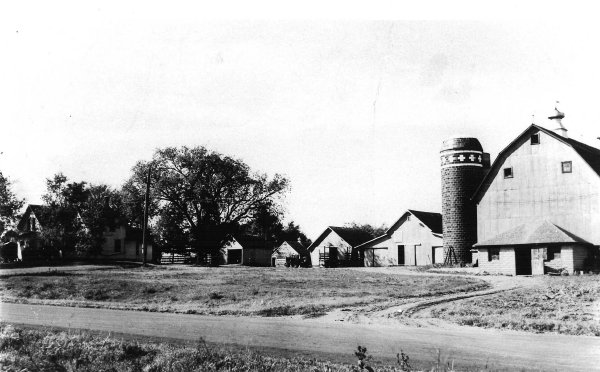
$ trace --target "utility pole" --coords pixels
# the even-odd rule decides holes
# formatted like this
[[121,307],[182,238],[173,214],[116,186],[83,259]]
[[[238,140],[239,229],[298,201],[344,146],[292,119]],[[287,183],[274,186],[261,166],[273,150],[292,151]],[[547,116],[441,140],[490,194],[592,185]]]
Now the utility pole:
[[151,180],[152,164],[149,164],[147,178],[145,195],[144,208],[144,214],[142,242],[143,258],[143,265],[146,266],[147,260],[147,240],[148,220],[149,198],[150,186]]

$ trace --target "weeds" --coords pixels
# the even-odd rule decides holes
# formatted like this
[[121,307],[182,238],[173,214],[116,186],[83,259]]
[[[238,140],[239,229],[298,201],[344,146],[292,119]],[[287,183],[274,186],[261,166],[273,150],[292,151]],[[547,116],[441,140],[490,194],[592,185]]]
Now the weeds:
[[597,276],[575,276],[571,277],[544,277],[541,286],[506,292],[483,298],[478,298],[446,304],[432,309],[431,314],[436,317],[454,322],[461,325],[475,326],[480,327],[519,330],[538,333],[546,333],[551,332],[574,335],[587,335],[600,336],[600,283]]
[[[388,372],[413,371],[408,355],[401,351],[397,356],[396,364],[376,363],[365,347],[359,345],[353,354],[358,360],[358,365],[352,365],[318,361],[314,359],[295,357],[290,358],[276,357],[250,351],[236,351],[230,348],[209,345],[203,338],[199,338],[194,347],[176,346],[164,343],[157,343],[120,340],[114,338],[97,336],[84,332],[49,331],[23,329],[10,325],[0,324],[0,352],[3,371],[77,371],[81,372],[104,371],[144,371],[148,372],[171,371],[181,372],[194,371],[236,371],[337,372],[368,371]],[[438,363],[428,371],[436,372],[454,371],[453,363],[442,362],[438,351]]]

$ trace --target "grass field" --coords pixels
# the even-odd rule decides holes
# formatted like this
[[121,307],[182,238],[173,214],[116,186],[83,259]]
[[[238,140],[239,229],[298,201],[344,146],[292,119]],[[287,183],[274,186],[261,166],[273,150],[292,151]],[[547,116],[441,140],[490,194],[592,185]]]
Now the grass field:
[[[147,372],[172,371],[176,372],[199,371],[258,371],[269,372],[282,371],[340,372],[361,371],[357,364],[351,364],[321,360],[300,356],[283,356],[224,346],[207,344],[200,339],[195,346],[148,341],[128,340],[86,332],[23,328],[7,324],[0,324],[0,370],[5,371],[141,371]],[[370,357],[368,351],[358,350],[348,350],[348,360],[358,361],[361,357],[365,364],[380,372],[409,371],[453,372],[452,363],[439,361],[423,366],[414,365],[409,356],[403,353],[384,361],[375,360]],[[485,367],[470,369],[478,371],[489,370]]]
[[489,328],[512,329],[541,333],[546,332],[554,332],[575,335],[591,335],[600,336],[600,277],[596,275],[590,276],[550,277],[540,278],[539,284],[527,289],[521,289],[484,297],[441,305],[431,310],[433,316],[460,324]]
[[305,269],[234,267],[206,268],[198,267],[168,266],[164,267],[99,270],[82,273],[53,272],[5,277],[0,282],[0,300],[14,302],[31,302],[78,306],[92,306],[141,310],[223,315],[228,314],[274,316],[303,314],[309,316],[315,316],[336,308],[370,305],[381,302],[398,301],[418,297],[425,297],[487,288],[488,284],[476,278],[452,276],[430,276],[394,275],[347,269]]

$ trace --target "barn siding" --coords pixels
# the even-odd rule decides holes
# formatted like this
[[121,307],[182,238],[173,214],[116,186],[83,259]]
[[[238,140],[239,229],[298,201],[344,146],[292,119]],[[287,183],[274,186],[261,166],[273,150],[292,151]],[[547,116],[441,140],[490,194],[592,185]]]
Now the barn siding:
[[365,252],[365,266],[373,266],[373,253],[375,256],[375,266],[387,266],[398,265],[398,246],[404,246],[405,265],[426,265],[434,263],[434,247],[441,249],[442,243],[442,239],[432,234],[431,230],[423,224],[412,214],[408,220],[405,215],[399,223],[399,226],[392,232],[391,236],[382,239],[371,245],[364,246]]
[[480,247],[477,254],[478,260],[478,266],[482,272],[483,271],[493,274],[499,274],[516,275],[516,265],[514,248],[506,247],[499,248],[499,260],[488,261],[488,248]]
[[324,252],[325,247],[333,246],[338,248],[338,260],[341,261],[345,259],[345,253],[350,254],[352,250],[352,247],[336,233],[330,229],[328,234],[318,246],[314,248],[312,252],[310,253],[312,266],[315,267],[320,267],[319,258],[319,254]]

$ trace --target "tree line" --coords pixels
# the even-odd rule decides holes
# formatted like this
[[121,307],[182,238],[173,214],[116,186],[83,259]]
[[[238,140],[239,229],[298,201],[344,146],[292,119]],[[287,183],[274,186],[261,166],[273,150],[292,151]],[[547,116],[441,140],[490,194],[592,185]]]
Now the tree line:
[[[122,225],[132,229],[142,229],[144,222],[144,201],[146,189],[149,185],[148,221],[154,245],[163,249],[185,250],[190,248],[200,254],[214,253],[236,234],[249,234],[262,237],[267,241],[280,243],[285,240],[297,240],[307,247],[310,241],[295,222],[284,223],[284,200],[290,189],[290,181],[279,173],[271,177],[266,174],[254,171],[243,161],[200,146],[191,148],[183,146],[165,148],[156,150],[151,160],[143,160],[136,163],[128,179],[120,188],[114,188],[104,184],[93,184],[85,181],[75,182],[60,173],[46,180],[46,191],[42,197],[45,215],[41,237],[45,245],[82,257],[99,253],[105,229]],[[11,182],[0,171],[0,228],[5,242],[14,230],[25,202],[14,194]]]

